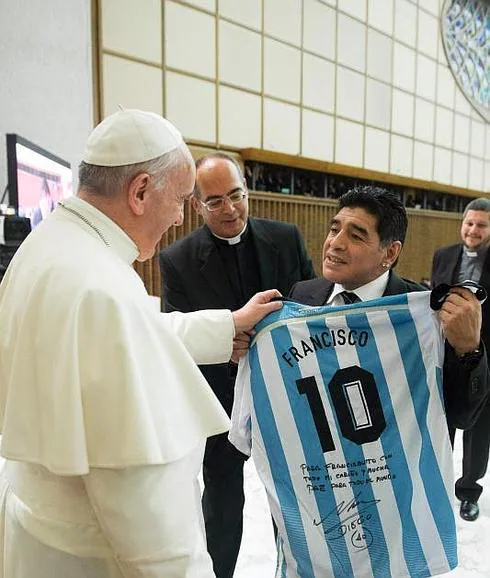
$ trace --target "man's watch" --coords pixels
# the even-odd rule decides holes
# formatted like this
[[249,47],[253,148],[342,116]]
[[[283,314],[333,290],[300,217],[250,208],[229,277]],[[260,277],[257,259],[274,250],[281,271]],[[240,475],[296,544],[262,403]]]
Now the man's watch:
[[480,344],[477,349],[469,352],[464,353],[458,357],[460,363],[467,369],[474,369],[478,365],[481,360],[483,356],[484,351],[482,345]]

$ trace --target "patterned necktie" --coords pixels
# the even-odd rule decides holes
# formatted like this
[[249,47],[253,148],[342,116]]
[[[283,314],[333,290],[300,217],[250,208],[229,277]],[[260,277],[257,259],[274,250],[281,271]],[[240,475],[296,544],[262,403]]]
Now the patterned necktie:
[[356,293],[352,292],[344,291],[339,294],[341,295],[343,299],[345,304],[350,304],[360,302],[361,300]]

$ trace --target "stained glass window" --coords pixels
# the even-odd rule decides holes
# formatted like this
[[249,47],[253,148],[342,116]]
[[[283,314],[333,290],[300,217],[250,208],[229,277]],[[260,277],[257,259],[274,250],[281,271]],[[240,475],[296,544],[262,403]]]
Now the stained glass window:
[[490,122],[490,2],[482,0],[445,0],[442,12],[442,36],[447,58],[451,69],[459,86],[471,103],[487,122]]

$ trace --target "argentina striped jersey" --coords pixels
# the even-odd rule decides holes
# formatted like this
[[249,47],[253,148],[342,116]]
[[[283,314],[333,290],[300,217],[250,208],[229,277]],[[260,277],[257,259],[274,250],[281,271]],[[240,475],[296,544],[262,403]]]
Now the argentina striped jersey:
[[288,302],[261,322],[247,357],[241,362],[237,378],[230,441],[243,452],[252,456],[265,489],[278,530],[278,561],[276,578],[420,578],[445,573],[457,565],[456,531],[451,499],[453,488],[451,452],[443,406],[442,375],[444,343],[437,315],[429,309],[430,291],[391,296],[349,306],[333,307],[310,307]]

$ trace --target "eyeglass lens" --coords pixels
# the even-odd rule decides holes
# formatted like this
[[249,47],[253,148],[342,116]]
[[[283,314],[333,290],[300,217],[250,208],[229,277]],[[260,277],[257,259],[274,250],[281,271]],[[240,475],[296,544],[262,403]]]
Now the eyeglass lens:
[[221,209],[223,206],[226,199],[234,205],[238,203],[243,200],[246,196],[246,192],[242,190],[238,190],[219,198],[211,199],[203,203],[208,209],[213,210]]

